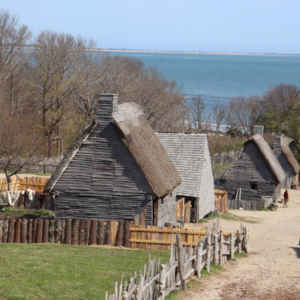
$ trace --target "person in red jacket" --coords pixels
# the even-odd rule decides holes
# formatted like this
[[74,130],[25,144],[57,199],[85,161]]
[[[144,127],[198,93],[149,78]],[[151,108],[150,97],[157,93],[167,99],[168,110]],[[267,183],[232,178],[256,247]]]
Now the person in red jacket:
[[284,194],[284,206],[282,207],[289,207],[287,205],[289,198],[288,190],[287,188]]

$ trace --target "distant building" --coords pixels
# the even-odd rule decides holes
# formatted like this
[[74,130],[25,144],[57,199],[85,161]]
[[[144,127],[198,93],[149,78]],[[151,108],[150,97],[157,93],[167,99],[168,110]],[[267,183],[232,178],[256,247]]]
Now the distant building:
[[192,208],[191,211],[191,222],[197,222],[206,215],[215,210],[214,181],[210,154],[206,134],[194,134],[172,133],[156,133],[157,136],[173,162],[183,182],[175,189],[176,199],[177,201],[184,197],[186,202],[191,201]]
[[280,197],[281,182],[285,179],[285,173],[271,149],[269,145],[260,134],[256,134],[249,139],[244,145],[233,162],[232,163],[223,174],[220,179],[215,181],[215,188],[221,190],[226,190],[228,194],[228,208],[240,208],[254,210],[263,208],[272,202],[278,200]]
[[285,173],[285,179],[282,181],[281,186],[283,188],[291,188],[291,183],[294,181],[298,182],[298,176],[300,168],[298,162],[294,156],[289,146],[289,144],[294,140],[283,135],[280,135],[275,138],[273,153],[278,160]]
[[60,164],[51,177],[44,191],[46,192],[55,191],[60,192],[55,201],[55,219],[64,219],[68,218],[98,220],[132,220],[134,216],[143,213],[146,209],[146,215],[145,219],[146,225],[164,226],[165,222],[175,222],[176,206],[174,189],[182,182],[171,160],[150,126],[144,114],[139,106],[132,102],[118,105],[118,96],[111,94],[100,95],[99,109],[94,120],[78,137],[68,150]]

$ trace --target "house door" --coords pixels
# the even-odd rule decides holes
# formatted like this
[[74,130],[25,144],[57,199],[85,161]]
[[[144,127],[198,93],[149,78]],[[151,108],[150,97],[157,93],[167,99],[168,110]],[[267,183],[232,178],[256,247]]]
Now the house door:
[[184,206],[185,198],[183,197],[179,199],[176,204],[176,221],[181,218],[184,218]]

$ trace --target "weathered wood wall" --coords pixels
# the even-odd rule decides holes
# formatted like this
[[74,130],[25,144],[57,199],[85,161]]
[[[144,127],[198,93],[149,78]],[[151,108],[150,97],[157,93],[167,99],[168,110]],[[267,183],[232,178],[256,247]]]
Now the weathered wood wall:
[[[215,189],[226,190],[228,195],[228,208],[237,208],[242,207],[245,209],[263,208],[262,196],[271,196],[275,200],[278,196],[275,190],[277,183],[269,168],[268,164],[253,141],[247,145],[242,154],[227,175],[225,180],[215,180]],[[240,207],[236,200],[235,202],[237,189],[241,188],[241,198]],[[257,189],[251,189],[251,183],[257,183]]]
[[201,177],[201,184],[199,198],[199,202],[197,206],[198,212],[198,219],[202,218],[206,215],[215,210],[214,189],[214,179],[213,175],[211,159],[207,140],[205,138],[204,156]]
[[214,196],[214,181],[211,161],[206,134],[193,134],[171,133],[156,133],[157,137],[158,137],[175,166],[183,182],[175,189],[174,193],[179,197],[193,197],[196,201],[196,219],[197,221],[215,209]]

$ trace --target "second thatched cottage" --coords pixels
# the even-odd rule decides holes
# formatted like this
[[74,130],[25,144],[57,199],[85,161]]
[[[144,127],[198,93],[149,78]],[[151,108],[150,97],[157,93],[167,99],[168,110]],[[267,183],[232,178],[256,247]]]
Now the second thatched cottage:
[[183,198],[186,202],[190,201],[192,206],[191,213],[191,221],[196,222],[211,212],[215,211],[214,181],[210,154],[208,145],[207,136],[203,134],[166,133],[155,133],[165,148],[169,156],[172,160],[182,180],[182,184],[176,188],[176,202]]
[[165,222],[175,222],[176,203],[174,190],[181,182],[179,175],[167,153],[153,131],[140,107],[132,102],[118,105],[118,96],[113,94],[100,95],[99,109],[93,122],[79,136],[69,149],[58,167],[51,177],[46,187],[45,192],[55,191],[59,193],[55,203],[55,219],[65,219],[69,218],[103,220],[132,220],[134,216],[140,214],[146,210],[146,216],[145,221],[146,225],[164,226]]
[[282,135],[275,137],[273,153],[278,160],[285,173],[285,177],[281,184],[281,188],[291,188],[291,183],[295,181],[298,182],[298,176],[300,168],[298,162],[295,157],[290,148],[289,145],[293,140],[283,135]]
[[272,151],[269,145],[260,134],[256,134],[249,139],[244,145],[233,162],[222,175],[220,180],[215,180],[215,188],[222,190],[226,190],[228,194],[228,207],[236,209],[241,207],[245,209],[250,209],[255,210],[263,208],[280,198],[281,183],[285,177],[285,173]]

